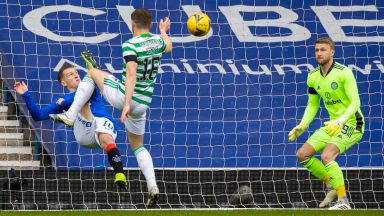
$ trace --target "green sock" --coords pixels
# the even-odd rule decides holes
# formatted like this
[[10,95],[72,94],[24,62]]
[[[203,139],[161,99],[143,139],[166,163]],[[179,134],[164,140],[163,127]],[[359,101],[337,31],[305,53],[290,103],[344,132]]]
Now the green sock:
[[330,177],[330,182],[336,191],[339,199],[343,198],[344,199],[347,199],[345,187],[343,174],[337,162],[336,161],[332,161],[325,165],[326,170],[328,173]]
[[303,166],[307,168],[315,177],[322,181],[324,181],[325,184],[329,183],[329,176],[324,165],[320,160],[315,157],[311,157],[301,162],[300,162]]

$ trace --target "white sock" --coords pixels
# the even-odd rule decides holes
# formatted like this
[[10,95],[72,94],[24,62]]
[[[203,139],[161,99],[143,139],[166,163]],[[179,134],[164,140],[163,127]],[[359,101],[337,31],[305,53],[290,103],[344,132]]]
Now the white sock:
[[80,111],[83,107],[88,101],[91,97],[95,89],[95,85],[94,81],[90,78],[86,76],[85,76],[78,86],[74,99],[74,100],[71,106],[67,111],[66,113],[67,117],[73,120],[75,120]]
[[137,148],[134,152],[135,155],[140,168],[147,182],[148,192],[151,188],[156,187],[157,187],[155,174],[153,164],[152,157],[144,146],[140,146],[142,147]]

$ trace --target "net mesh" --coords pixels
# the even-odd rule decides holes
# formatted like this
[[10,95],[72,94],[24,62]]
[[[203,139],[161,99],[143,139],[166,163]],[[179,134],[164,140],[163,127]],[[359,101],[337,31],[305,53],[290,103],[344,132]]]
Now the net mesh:
[[[383,202],[383,129],[383,48],[384,36],[383,17],[384,3],[378,0],[352,1],[347,3],[340,0],[329,1],[325,4],[315,1],[201,1],[86,1],[58,0],[54,2],[6,0],[0,4],[0,36],[1,78],[4,83],[1,130],[0,143],[5,149],[1,169],[26,169],[35,171],[17,171],[16,175],[30,182],[22,188],[23,200],[15,204],[10,186],[12,178],[5,172],[0,179],[8,186],[3,192],[3,209],[14,208],[64,209],[145,208],[147,192],[145,179],[137,169],[136,158],[129,147],[124,126],[120,125],[117,141],[131,183],[129,193],[121,193],[113,183],[113,174],[108,169],[108,159],[102,149],[89,150],[78,146],[71,129],[48,121],[37,122],[32,119],[23,100],[12,91],[14,82],[24,80],[37,103],[42,106],[49,104],[66,91],[56,80],[58,68],[66,62],[74,63],[83,77],[87,71],[79,53],[86,49],[91,51],[103,69],[121,78],[122,67],[121,42],[132,37],[130,15],[135,8],[146,7],[152,12],[154,33],[158,33],[158,23],[161,18],[170,17],[172,22],[170,34],[173,44],[173,53],[164,55],[158,74],[153,101],[147,115],[145,145],[152,155],[161,194],[160,208],[199,207],[240,207],[230,202],[241,186],[249,186],[251,197],[245,207],[315,207],[325,197],[321,183],[304,170],[294,155],[302,143],[329,118],[326,110],[322,108],[308,130],[294,143],[288,143],[287,133],[300,121],[307,103],[306,73],[316,66],[313,43],[318,37],[330,36],[336,41],[335,60],[353,69],[359,88],[362,109],[366,123],[363,139],[337,159],[344,171],[351,204],[357,208],[383,208]],[[189,36],[186,24],[188,16],[200,10],[208,14],[212,22],[212,30],[207,36],[199,38]],[[16,97],[19,111],[12,111],[8,98]],[[11,118],[28,122],[29,126],[9,122]],[[121,113],[108,105],[108,109],[117,119]],[[44,161],[42,155],[50,157],[52,161]],[[24,147],[23,155],[19,147]]]

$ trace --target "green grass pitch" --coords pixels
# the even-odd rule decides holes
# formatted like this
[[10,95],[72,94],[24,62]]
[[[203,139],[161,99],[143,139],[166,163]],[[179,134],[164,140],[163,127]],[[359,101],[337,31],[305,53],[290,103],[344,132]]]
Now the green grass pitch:
[[317,210],[250,210],[245,210],[128,210],[94,211],[0,211],[0,216],[16,216],[20,215],[37,216],[49,216],[53,215],[58,216],[79,216],[83,215],[90,216],[118,216],[122,215],[127,216],[174,216],[212,216],[216,215],[223,216],[233,216],[237,215],[242,216],[373,216],[384,215],[384,210],[357,210],[339,211]]

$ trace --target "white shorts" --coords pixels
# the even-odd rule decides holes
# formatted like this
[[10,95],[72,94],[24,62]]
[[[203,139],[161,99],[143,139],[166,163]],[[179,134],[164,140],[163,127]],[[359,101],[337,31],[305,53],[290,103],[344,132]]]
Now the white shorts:
[[[144,135],[145,131],[146,110],[148,109],[148,106],[143,104],[138,103],[135,101],[131,100],[130,109],[131,109],[129,117],[126,118],[124,123],[126,127],[129,132],[138,135]],[[104,90],[103,95],[106,100],[114,107],[122,111],[124,104],[125,96],[124,92],[125,86],[121,83],[119,79],[110,74],[109,77],[104,79]]]
[[116,131],[112,122],[112,121],[107,118],[99,117],[94,117],[93,122],[90,122],[80,115],[78,115],[74,123],[74,134],[78,144],[84,147],[90,148],[94,148],[101,147],[100,144],[97,133],[103,133],[110,134],[113,138],[115,140],[117,135],[117,131]]

